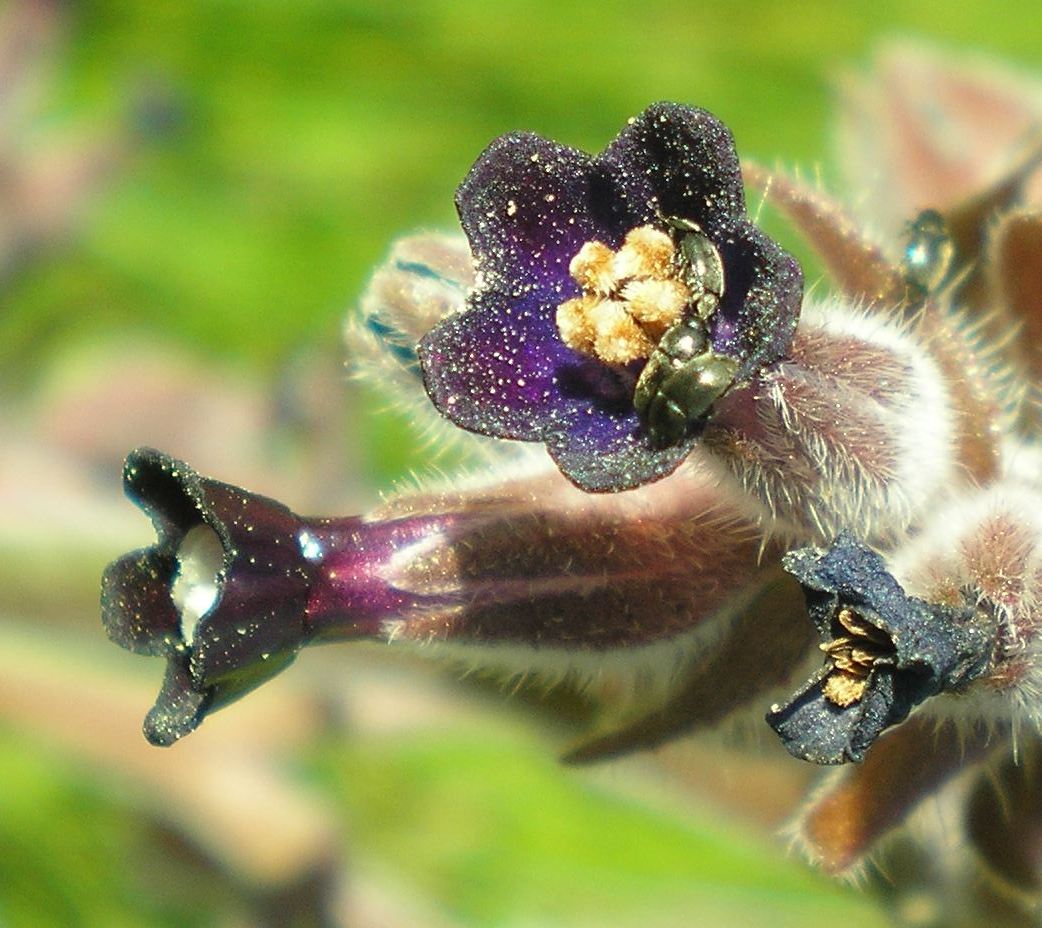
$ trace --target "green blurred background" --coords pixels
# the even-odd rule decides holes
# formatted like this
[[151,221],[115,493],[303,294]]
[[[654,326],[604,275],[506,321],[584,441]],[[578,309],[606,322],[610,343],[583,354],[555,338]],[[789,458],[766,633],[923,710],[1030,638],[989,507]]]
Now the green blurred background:
[[[150,538],[145,521],[117,498],[119,456],[137,442],[154,441],[216,475],[283,498],[297,509],[367,506],[389,482],[430,467],[436,453],[374,394],[343,382],[339,327],[392,240],[406,230],[453,227],[453,188],[494,135],[525,127],[595,151],[650,100],[671,99],[706,106],[732,126],[741,152],[770,164],[801,165],[833,180],[830,81],[844,69],[864,67],[877,40],[904,34],[1042,67],[1040,25],[985,3],[698,2],[366,3],[343,0],[134,0],[66,3],[10,0],[3,5],[0,86],[0,634],[0,925],[764,925],[887,924],[880,901],[812,875],[764,829],[720,811],[762,791],[793,789],[733,754],[729,743],[578,772],[557,767],[552,757],[568,729],[410,663],[337,649],[306,657],[255,706],[234,707],[168,753],[144,746],[138,729],[160,669],[107,646],[97,619],[97,576],[107,559]],[[720,763],[718,781],[692,768]]]

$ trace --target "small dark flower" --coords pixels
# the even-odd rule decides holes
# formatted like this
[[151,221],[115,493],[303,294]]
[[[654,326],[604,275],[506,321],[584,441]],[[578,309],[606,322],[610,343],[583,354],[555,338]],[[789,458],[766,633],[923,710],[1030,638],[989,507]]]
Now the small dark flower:
[[[225,485],[202,479],[183,463],[146,448],[129,455],[124,468],[125,491],[153,520],[159,539],[155,546],[128,554],[108,567],[102,582],[102,616],[110,638],[132,651],[168,657],[167,671],[160,697],[145,721],[145,734],[152,743],[168,745],[196,727],[207,712],[248,692],[292,661],[305,633],[301,617],[307,592],[293,538],[299,525],[287,509]],[[194,573],[180,609],[170,591],[181,575]],[[260,586],[246,579],[256,569],[258,555],[270,578]],[[263,615],[266,635],[244,634]],[[273,620],[275,612],[291,614],[292,621]],[[204,620],[196,622],[185,616],[189,609]],[[221,608],[207,613],[216,598]],[[190,559],[194,567],[181,570]]]
[[809,612],[824,642],[821,647],[827,656],[824,668],[783,707],[774,707],[766,718],[793,756],[823,765],[862,760],[866,752],[884,730],[905,720],[911,710],[932,695],[958,689],[983,674],[988,668],[996,640],[997,624],[972,603],[959,608],[929,603],[907,595],[887,569],[882,557],[845,533],[826,552],[808,547],[785,555],[784,566],[803,586]]
[[[746,216],[741,171],[728,128],[704,110],[660,102],[632,120],[602,153],[594,157],[529,133],[501,136],[482,154],[457,192],[457,205],[480,275],[464,311],[446,317],[418,346],[427,389],[438,410],[462,428],[497,437],[543,442],[565,475],[586,491],[613,491],[631,488],[669,475],[692,449],[711,403],[734,384],[747,382],[786,353],[796,325],[802,293],[802,274],[796,261],[754,226]],[[664,333],[679,324],[692,324],[703,339],[695,369],[714,381],[707,396],[679,400],[690,421],[676,441],[657,441],[633,405],[637,380]],[[696,374],[686,375],[667,399],[690,394]]]
[[128,554],[108,566],[102,580],[102,617],[110,638],[131,651],[168,658],[163,688],[144,725],[148,740],[166,746],[196,728],[207,714],[239,698],[289,666],[302,646],[314,640],[376,633],[383,619],[404,607],[410,596],[383,583],[375,567],[417,534],[416,520],[403,519],[362,532],[363,519],[302,519],[278,502],[197,474],[187,465],[151,448],[129,454],[124,470],[125,492],[152,518],[158,537],[157,545]]

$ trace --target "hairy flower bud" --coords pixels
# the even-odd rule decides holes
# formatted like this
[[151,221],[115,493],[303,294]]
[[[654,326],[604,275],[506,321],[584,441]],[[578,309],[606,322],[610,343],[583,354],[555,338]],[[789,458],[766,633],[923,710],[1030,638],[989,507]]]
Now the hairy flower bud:
[[845,529],[862,538],[889,540],[900,536],[956,479],[952,461],[954,426],[950,396],[944,390],[939,367],[921,351],[914,327],[867,313],[838,298],[806,305],[788,358],[754,384],[725,397],[704,436],[705,445],[767,510],[773,529],[797,539],[827,541]]

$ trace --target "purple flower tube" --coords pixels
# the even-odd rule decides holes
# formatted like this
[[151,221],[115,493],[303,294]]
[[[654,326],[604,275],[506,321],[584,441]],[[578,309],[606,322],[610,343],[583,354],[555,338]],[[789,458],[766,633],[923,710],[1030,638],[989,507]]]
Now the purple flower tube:
[[[144,727],[149,741],[166,746],[194,729],[208,713],[232,702],[284,669],[305,644],[365,639],[423,646],[428,654],[556,679],[595,675],[612,666],[632,682],[658,675],[663,662],[703,659],[722,636],[716,623],[728,623],[749,597],[745,591],[778,574],[776,562],[760,559],[761,539],[753,523],[723,497],[713,482],[690,471],[638,497],[585,495],[551,469],[467,489],[407,495],[366,517],[302,518],[274,500],[198,475],[187,465],[155,450],[141,449],[128,456],[124,471],[125,492],[153,519],[158,543],[120,558],[104,572],[102,615],[110,638],[129,650],[167,658],[166,679]],[[740,700],[756,695],[756,686],[735,689]]]

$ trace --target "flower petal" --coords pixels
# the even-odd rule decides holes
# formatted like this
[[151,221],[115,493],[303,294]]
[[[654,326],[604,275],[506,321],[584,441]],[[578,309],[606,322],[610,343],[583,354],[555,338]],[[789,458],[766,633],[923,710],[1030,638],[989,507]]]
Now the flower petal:
[[747,220],[742,176],[731,133],[724,124],[706,111],[672,103],[658,103],[648,108],[621,133],[598,160],[614,166],[625,181],[630,200],[649,197],[659,215],[682,217],[698,224],[720,251],[725,273],[725,293],[717,313],[712,341],[714,349],[742,362],[735,379],[741,382],[786,353],[798,321],[803,282],[799,263]]
[[614,176],[589,155],[530,133],[512,133],[496,139],[481,155],[456,192],[456,205],[481,277],[479,290],[497,292],[503,299],[536,293],[555,305],[578,291],[568,272],[569,262],[586,241],[597,240],[618,248],[627,230],[645,222],[654,214],[646,198],[630,201]]
[[[146,722],[145,734],[154,743],[167,745],[196,727],[207,712],[233,701],[283,669],[294,657],[309,631],[304,624],[308,583],[296,535],[301,523],[282,504],[197,475],[189,466],[151,449],[141,449],[128,456],[124,471],[125,492],[151,516],[159,538],[156,546],[118,560],[107,569],[102,580],[102,618],[111,639],[133,650],[167,655],[168,663],[163,689]],[[181,542],[198,526],[208,526],[219,539],[224,562],[213,580],[218,587],[215,603],[189,633],[170,595],[179,567]]]
[[629,416],[599,416],[595,414],[578,418],[569,432],[551,434],[546,440],[549,453],[564,473],[583,489],[592,492],[625,490],[635,488],[673,473],[699,441],[699,434],[692,434],[676,445],[649,449],[640,433],[634,432]]
[[662,102],[650,106],[628,124],[597,160],[602,165],[611,166],[625,184],[627,198],[632,201],[643,200],[653,208],[646,214],[649,220],[657,211],[666,216],[679,216],[696,222],[713,241],[724,238],[736,221],[745,218],[745,205],[742,177],[732,135],[723,123],[707,111],[674,103]]

